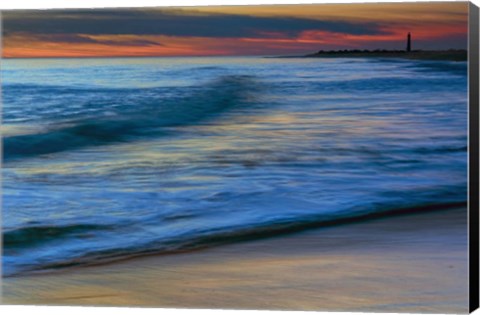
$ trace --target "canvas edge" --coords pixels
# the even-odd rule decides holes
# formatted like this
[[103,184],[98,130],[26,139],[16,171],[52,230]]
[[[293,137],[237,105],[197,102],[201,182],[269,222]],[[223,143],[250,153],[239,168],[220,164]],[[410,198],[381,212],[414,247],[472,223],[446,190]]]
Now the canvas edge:
[[479,308],[479,9],[474,3],[469,2],[469,34],[468,61],[469,71],[468,75],[469,79],[469,194],[468,198],[469,202],[469,312],[472,312]]

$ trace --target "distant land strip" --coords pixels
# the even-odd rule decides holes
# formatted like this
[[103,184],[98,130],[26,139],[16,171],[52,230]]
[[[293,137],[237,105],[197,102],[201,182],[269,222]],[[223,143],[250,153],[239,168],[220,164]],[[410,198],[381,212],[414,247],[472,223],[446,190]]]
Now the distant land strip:
[[272,57],[275,58],[396,58],[420,60],[437,60],[460,61],[467,61],[467,50],[457,50],[452,49],[448,50],[438,50],[434,51],[418,50],[409,51],[409,52],[402,50],[345,50],[325,51],[321,50],[315,53],[301,56],[284,56]]

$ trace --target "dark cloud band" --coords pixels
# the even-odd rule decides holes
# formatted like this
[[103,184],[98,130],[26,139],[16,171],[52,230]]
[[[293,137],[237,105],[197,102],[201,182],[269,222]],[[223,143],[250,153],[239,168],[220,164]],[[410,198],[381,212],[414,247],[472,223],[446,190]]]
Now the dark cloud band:
[[266,37],[265,33],[280,33],[284,36],[293,37],[306,30],[315,30],[357,35],[374,35],[383,34],[379,24],[369,22],[324,21],[312,19],[289,17],[261,17],[244,15],[222,14],[200,14],[194,11],[178,10],[140,10],[136,9],[122,10],[113,10],[108,10],[19,11],[3,12],[3,28],[6,35],[14,33],[43,34],[78,34],[101,35],[153,35],[232,38],[253,37]]

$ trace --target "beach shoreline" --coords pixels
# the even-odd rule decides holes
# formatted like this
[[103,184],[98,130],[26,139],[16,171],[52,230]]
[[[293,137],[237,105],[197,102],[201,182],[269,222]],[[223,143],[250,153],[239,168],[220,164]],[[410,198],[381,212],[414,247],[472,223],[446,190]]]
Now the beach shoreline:
[[154,255],[104,265],[72,268],[41,274],[3,278],[3,304],[33,304],[201,308],[341,311],[459,313],[467,312],[468,300],[467,214],[465,207],[420,214],[410,214],[322,228],[281,236],[171,255]]

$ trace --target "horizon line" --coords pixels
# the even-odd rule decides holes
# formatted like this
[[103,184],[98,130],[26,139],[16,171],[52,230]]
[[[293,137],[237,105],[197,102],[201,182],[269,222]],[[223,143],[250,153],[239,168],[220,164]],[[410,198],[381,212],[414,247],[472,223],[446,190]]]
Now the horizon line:
[[[384,52],[398,52],[402,51],[407,52],[406,50],[402,49],[395,50],[391,49],[362,49],[356,48],[358,49],[348,49],[326,50],[317,50],[313,52],[309,52],[304,55],[274,55],[268,54],[234,55],[162,55],[142,55],[134,56],[130,55],[118,56],[114,55],[110,56],[49,56],[27,57],[10,57],[0,56],[0,59],[93,59],[138,58],[202,58],[215,57],[219,58],[238,57],[283,57],[287,56],[294,57],[302,57],[312,53],[325,52],[341,52],[350,51],[373,52],[383,51]],[[444,51],[468,51],[468,48],[450,48],[448,49],[432,49],[426,50],[420,49],[414,50],[411,52],[420,51],[426,52],[431,51],[439,52]]]

